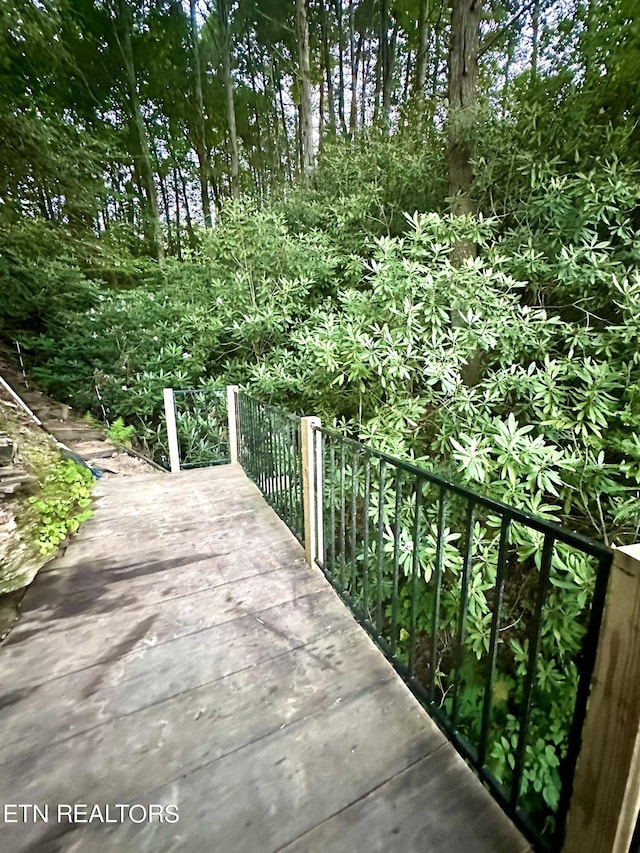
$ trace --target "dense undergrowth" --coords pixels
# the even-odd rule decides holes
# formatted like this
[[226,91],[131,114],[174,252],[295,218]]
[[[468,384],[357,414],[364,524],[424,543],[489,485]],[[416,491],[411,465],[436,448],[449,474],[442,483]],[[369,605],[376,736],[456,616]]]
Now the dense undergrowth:
[[[113,290],[85,280],[82,272],[51,261],[24,305],[37,313],[40,333],[14,332],[30,355],[35,374],[53,394],[110,421],[123,416],[141,439],[162,453],[161,388],[241,383],[265,399],[297,411],[314,412],[383,449],[412,456],[496,496],[610,542],[634,542],[638,533],[638,483],[640,479],[637,342],[640,283],[636,230],[638,171],[612,155],[607,161],[587,154],[577,170],[558,158],[533,160],[530,150],[510,156],[511,210],[499,198],[498,165],[486,163],[477,191],[492,215],[475,219],[449,218],[441,194],[416,196],[414,170],[428,167],[422,154],[413,161],[405,144],[402,159],[383,156],[395,143],[371,139],[365,146],[326,148],[314,192],[297,192],[260,209],[248,201],[227,204],[214,230],[201,233],[199,247],[188,259],[138,268],[141,285]],[[451,263],[451,248],[463,238],[477,244],[479,257],[458,269]],[[513,143],[517,128],[502,129],[503,141]],[[6,279],[18,291],[20,283],[10,270]],[[413,213],[409,202],[433,209]],[[397,198],[388,200],[389,186],[397,186]],[[37,306],[48,299],[48,313]]]

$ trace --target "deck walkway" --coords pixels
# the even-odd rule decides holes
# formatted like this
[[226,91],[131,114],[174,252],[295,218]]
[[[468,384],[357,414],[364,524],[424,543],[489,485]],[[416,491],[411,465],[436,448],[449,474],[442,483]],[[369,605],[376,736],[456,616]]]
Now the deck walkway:
[[[157,474],[100,483],[97,510],[62,557],[46,566],[26,595],[21,621],[0,648],[0,848],[4,851],[129,851],[207,853],[354,853],[425,853],[518,853],[528,847],[335,595],[320,572],[305,566],[302,549],[238,467],[230,466],[172,475]],[[105,805],[178,805],[179,822],[57,823],[57,804]],[[5,804],[48,805],[48,823],[27,811],[27,822],[3,823]]]

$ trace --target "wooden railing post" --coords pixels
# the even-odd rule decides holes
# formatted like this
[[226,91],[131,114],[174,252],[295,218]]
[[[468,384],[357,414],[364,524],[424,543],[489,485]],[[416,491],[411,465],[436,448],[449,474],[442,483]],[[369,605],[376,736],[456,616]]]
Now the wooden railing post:
[[581,750],[577,764],[563,853],[628,853],[640,806],[640,544],[615,549],[583,734]]
[[238,413],[237,402],[239,389],[237,385],[229,385],[227,388],[228,428],[228,435],[230,459],[231,463],[236,463],[239,461],[238,420]]
[[313,566],[319,555],[318,545],[321,544],[321,527],[319,523],[318,502],[316,498],[318,482],[317,474],[318,470],[317,459],[314,443],[313,427],[322,425],[320,419],[316,417],[302,417],[301,422],[301,442],[303,485],[304,537],[305,551],[307,562]]
[[175,473],[180,471],[180,460],[175,411],[174,393],[172,388],[165,388],[163,392],[165,413],[165,418],[167,431],[170,466],[171,473]]

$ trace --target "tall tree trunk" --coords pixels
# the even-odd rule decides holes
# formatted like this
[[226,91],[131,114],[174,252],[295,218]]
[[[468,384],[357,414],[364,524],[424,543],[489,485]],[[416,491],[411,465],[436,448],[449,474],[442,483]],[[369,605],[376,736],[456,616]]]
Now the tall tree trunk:
[[257,104],[258,98],[258,93],[256,80],[255,67],[253,60],[253,53],[251,45],[251,36],[248,28],[245,35],[247,51],[246,55],[248,68],[251,82],[252,96],[252,109],[256,136],[255,157],[255,167],[259,179],[259,183],[263,188],[265,183],[264,151],[262,139],[262,132],[259,113]]
[[387,18],[388,0],[380,0],[380,19],[378,23],[378,48],[376,60],[373,123],[375,124],[379,121],[382,98],[382,94],[386,62],[387,42]]
[[408,102],[410,91],[410,81],[413,59],[413,53],[410,47],[408,47],[406,53],[404,75],[404,80],[402,92],[402,100],[404,105]]
[[345,48],[342,0],[334,0],[334,5],[335,13],[338,29],[338,42],[339,60],[338,64],[339,76],[338,111],[342,133],[346,136],[347,132],[345,114],[345,103],[344,94],[345,90],[344,69],[344,56]]
[[194,249],[196,244],[195,234],[193,228],[192,219],[188,195],[186,183],[183,172],[178,166],[178,171],[182,192],[185,215],[186,225],[189,242],[191,248]]
[[172,168],[174,201],[175,209],[175,221],[176,247],[178,259],[182,259],[181,223],[180,202],[179,194],[178,173],[175,163]]
[[[396,20],[393,28],[391,40],[388,39],[388,34],[386,34],[386,46],[384,58],[383,73],[382,96],[382,123],[384,128],[388,129],[390,124],[390,118],[391,98],[393,87],[395,68],[396,45],[398,30],[398,24]],[[390,22],[387,16],[387,25]]]
[[[366,63],[363,63],[363,71],[361,85],[360,108],[360,122],[361,128],[365,128],[366,118],[367,92],[367,82],[370,71],[372,51],[372,45],[371,40],[369,40],[366,58]],[[374,116],[375,114],[375,107],[374,109]]]
[[162,201],[165,224],[167,231],[167,237],[170,253],[172,250],[173,239],[172,236],[172,225],[166,183],[162,168],[160,165],[160,160],[157,147],[152,139],[151,144],[156,165],[156,172],[158,179]]
[[284,106],[282,83],[280,74],[278,74],[277,79],[278,95],[281,120],[284,134],[286,153],[287,171],[289,182],[292,182],[292,162],[290,142]]
[[38,202],[38,206],[40,210],[41,216],[47,221],[51,220],[52,216],[47,201],[46,193],[42,186],[39,185],[37,192]]
[[336,120],[334,94],[331,60],[328,29],[328,11],[324,0],[321,0],[320,10],[321,18],[321,32],[323,56],[327,91],[328,123],[328,133],[335,133],[336,129]]
[[202,76],[199,45],[198,40],[198,29],[196,11],[196,0],[190,0],[190,31],[193,62],[193,73],[194,93],[196,105],[196,154],[198,161],[198,169],[200,184],[201,199],[205,228],[211,228],[212,224],[208,179],[210,168],[208,149],[206,143],[206,130],[202,86]]
[[231,47],[229,27],[229,12],[230,0],[219,0],[217,5],[220,29],[222,40],[223,77],[226,96],[226,112],[229,135],[229,143],[230,155],[229,162],[231,195],[236,199],[239,195],[239,157],[235,110],[233,84],[231,73]]
[[[473,141],[477,117],[477,78],[481,0],[453,0],[452,7],[448,78],[449,111],[448,118],[448,151],[451,204],[454,215],[473,214],[474,208],[471,192],[473,177],[472,157],[474,148]],[[475,351],[461,370],[461,376],[466,385],[474,387],[480,380],[480,351]],[[461,240],[452,249],[452,263],[459,265],[476,256],[476,244],[470,240]],[[455,311],[452,317],[453,326],[459,326],[463,321],[459,313]]]
[[[273,189],[273,178],[278,169],[279,152],[277,138],[277,118],[274,128],[274,115],[272,111],[267,109],[267,98],[271,107],[274,103],[273,92],[270,86],[270,82],[265,69],[267,63],[262,56],[259,61],[263,97],[263,106],[265,114],[265,129],[267,141],[264,162],[264,183],[269,189]],[[256,97],[256,115],[259,119],[258,101]]]
[[353,138],[357,128],[357,94],[358,72],[363,40],[361,35],[356,46],[355,41],[354,0],[350,0],[349,13],[350,51],[351,85],[350,112],[349,131]]
[[134,128],[139,153],[134,155],[147,198],[148,212],[152,233],[153,248],[158,260],[162,261],[164,256],[162,233],[156,190],[145,126],[138,94],[136,73],[131,40],[131,17],[127,0],[118,0],[117,16],[120,32],[117,36],[124,64],[129,100],[131,118]]
[[471,194],[473,175],[472,161],[474,132],[477,120],[477,88],[479,31],[481,0],[453,0],[452,5],[448,84],[449,107],[448,122],[448,150],[450,193],[452,200],[452,210],[455,215],[470,213],[474,210]]
[[322,145],[322,141],[325,119],[325,105],[324,80],[321,79],[319,89],[319,123],[318,128],[319,144]]
[[305,181],[310,182],[314,166],[313,139],[309,47],[309,34],[305,0],[296,0],[296,24],[298,44],[299,68],[301,87],[300,120],[301,154],[301,170]]
[[298,104],[296,108],[296,156],[297,154],[296,166],[299,174],[303,174],[303,161],[304,155],[302,133],[302,105]]
[[268,86],[266,74],[263,69],[263,76],[265,92],[270,91],[271,104],[273,109],[272,113],[273,131],[273,154],[271,180],[273,186],[274,180],[274,176],[285,170],[284,153],[282,150],[280,139],[280,128],[273,64],[269,69],[270,76]]
[[420,0],[419,15],[419,28],[418,47],[416,59],[415,90],[415,102],[418,127],[422,128],[424,120],[425,102],[425,92],[427,75],[428,51],[430,36],[430,0]]
[[442,55],[442,19],[444,4],[444,0],[440,0],[440,4],[438,18],[434,26],[435,39],[434,42],[434,50],[433,69],[431,83],[431,90],[429,104],[426,111],[429,121],[429,123],[432,127],[436,111],[436,106],[438,94],[438,87]]
[[530,85],[534,85],[537,79],[538,58],[539,44],[539,21],[540,5],[539,0],[536,0],[533,7],[531,28],[532,32],[532,45],[531,62]]

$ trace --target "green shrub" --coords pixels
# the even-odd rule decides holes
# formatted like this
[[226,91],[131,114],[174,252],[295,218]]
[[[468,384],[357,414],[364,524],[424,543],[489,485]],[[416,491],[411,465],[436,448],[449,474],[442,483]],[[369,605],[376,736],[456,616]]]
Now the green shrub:
[[94,480],[89,469],[78,465],[70,459],[57,464],[44,478],[39,495],[30,499],[40,518],[40,524],[37,533],[37,540],[41,553],[46,554],[54,552],[67,535],[76,531],[81,523],[91,517],[93,511],[88,508],[91,502],[91,493]]

